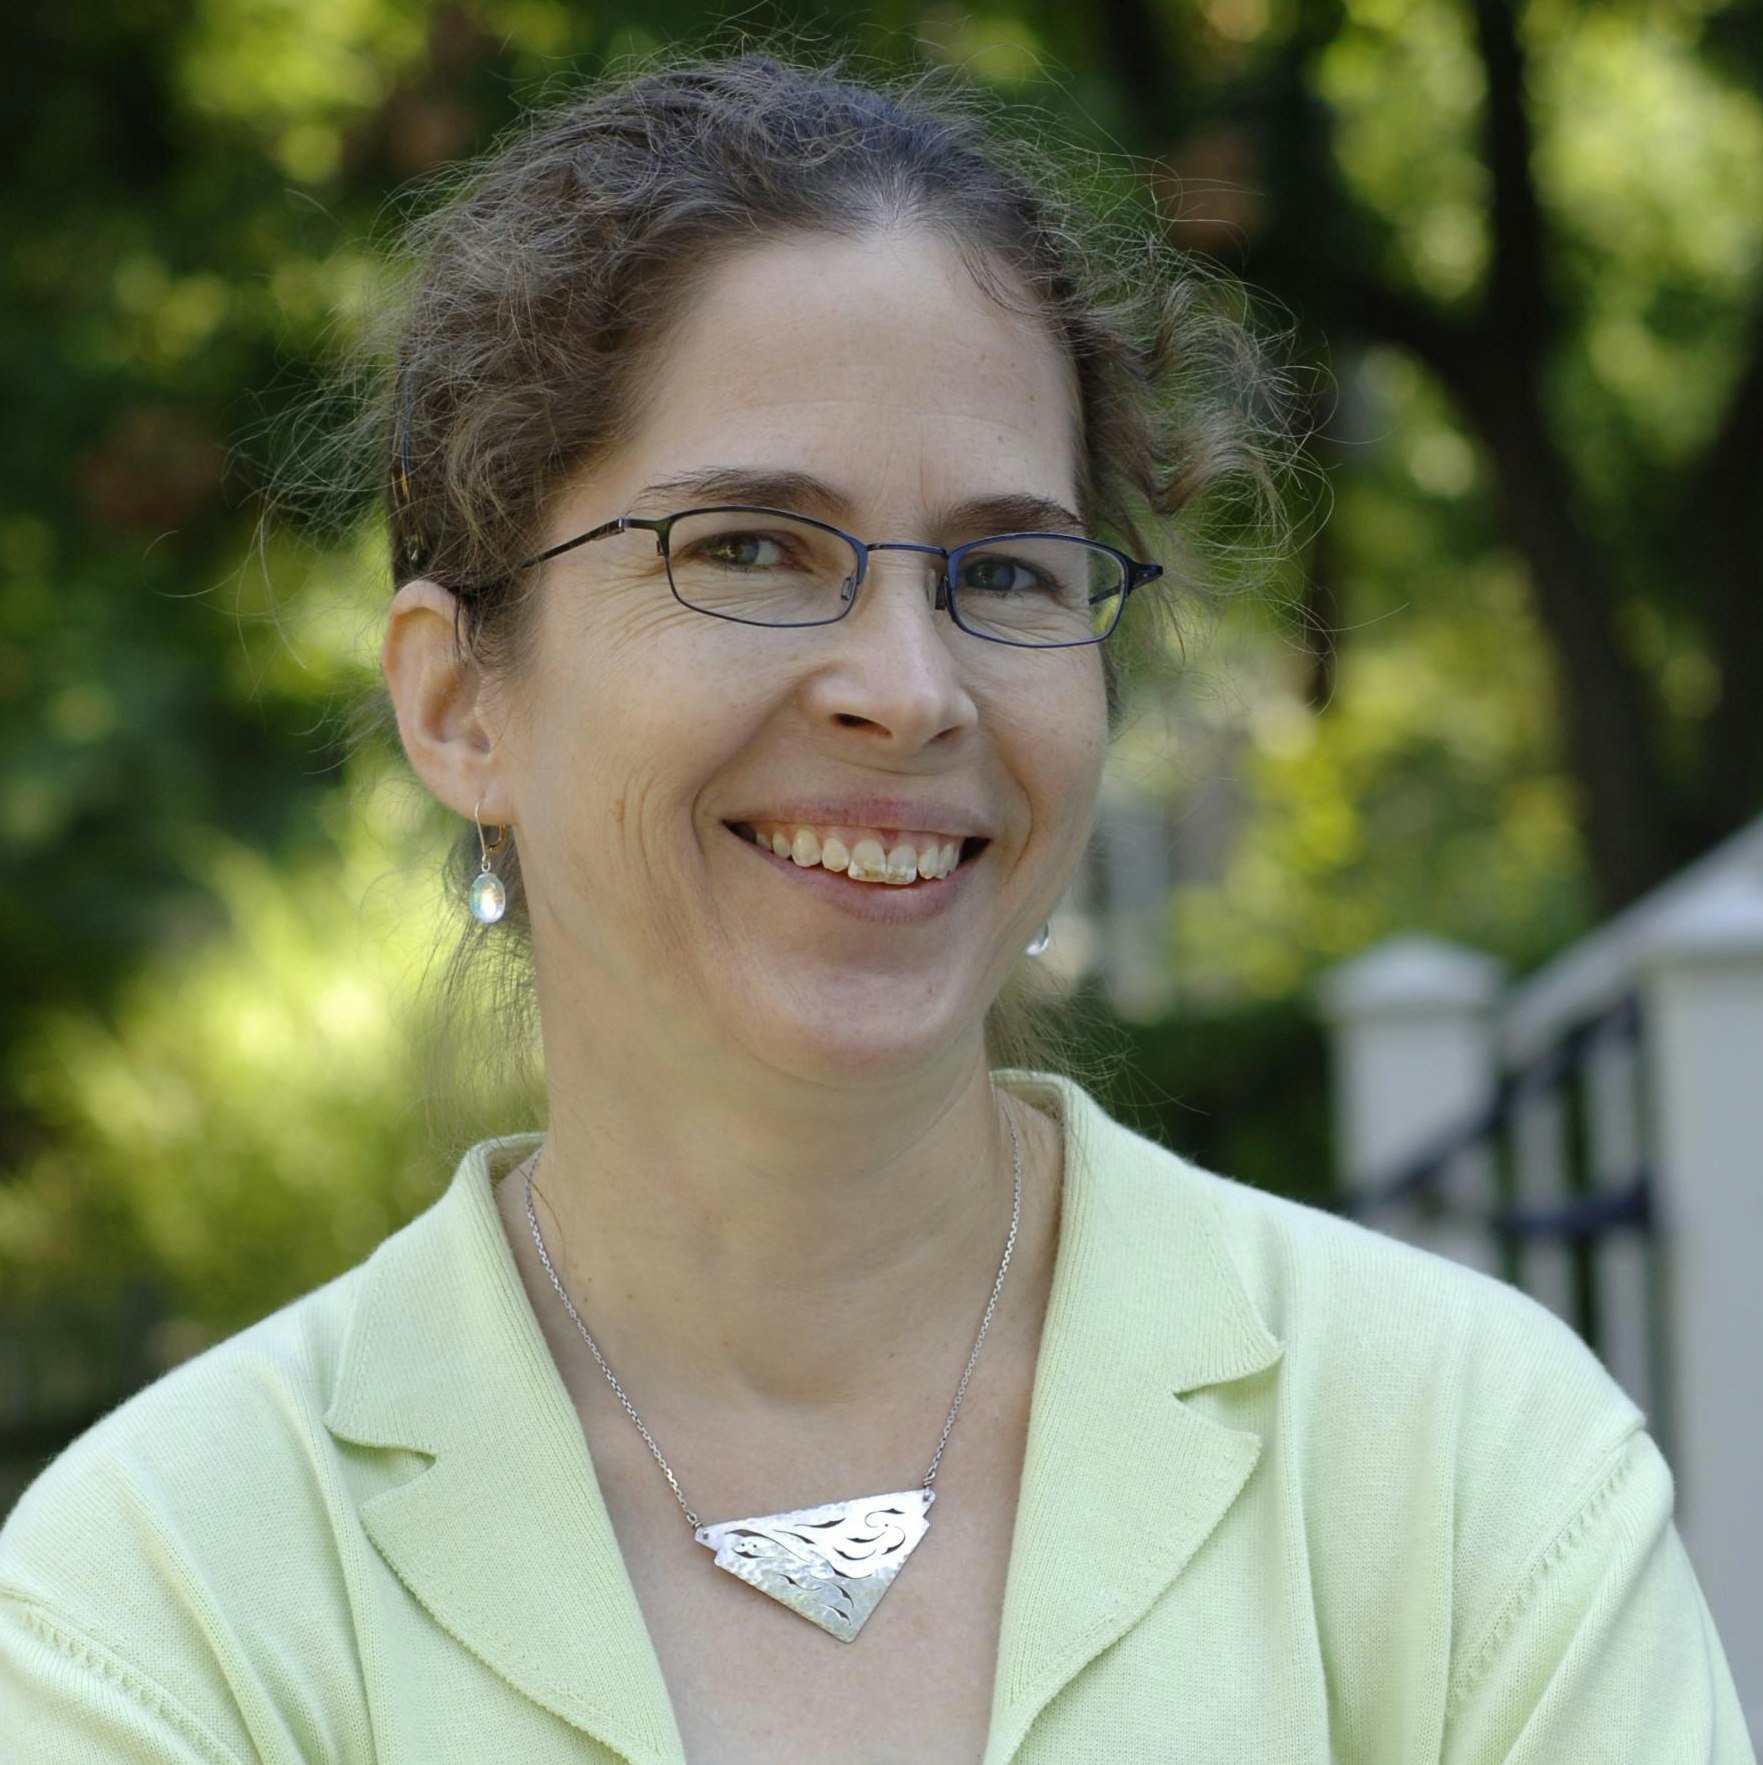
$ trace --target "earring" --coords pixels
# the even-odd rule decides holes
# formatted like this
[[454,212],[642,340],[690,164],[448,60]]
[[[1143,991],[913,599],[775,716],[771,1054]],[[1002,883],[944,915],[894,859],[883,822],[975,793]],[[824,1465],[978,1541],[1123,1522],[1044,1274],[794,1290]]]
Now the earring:
[[505,911],[506,899],[504,885],[491,866],[491,854],[502,849],[507,842],[507,826],[498,826],[498,836],[494,844],[485,844],[483,825],[477,815],[477,808],[481,806],[481,796],[474,808],[474,821],[477,825],[481,856],[480,874],[473,881],[470,892],[470,911],[481,923],[490,924],[499,920]]
[[1045,951],[1050,942],[1050,921],[1045,923],[1033,941],[1025,947],[1025,953],[1032,957],[1038,957]]

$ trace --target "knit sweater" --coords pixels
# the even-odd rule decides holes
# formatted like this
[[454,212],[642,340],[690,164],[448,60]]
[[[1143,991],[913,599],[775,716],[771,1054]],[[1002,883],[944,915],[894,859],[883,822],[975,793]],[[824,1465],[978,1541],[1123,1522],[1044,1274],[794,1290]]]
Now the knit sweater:
[[[1056,1262],[1035,1372],[983,1764],[1259,1765],[1756,1765],[1728,1666],[1673,1518],[1673,1479],[1638,1410],[1571,1328],[1513,1287],[1350,1222],[1202,1170],[1112,1120],[1081,1087],[1054,1075],[1008,1070],[996,1082],[1059,1116],[1066,1153]],[[0,1529],[0,1761],[5,1765],[480,1765],[491,1759],[534,1765],[685,1765],[672,1703],[573,1408],[529,1302],[494,1204],[493,1182],[536,1143],[512,1134],[471,1147],[441,1197],[354,1269],[165,1375],[107,1415],[46,1467]]]

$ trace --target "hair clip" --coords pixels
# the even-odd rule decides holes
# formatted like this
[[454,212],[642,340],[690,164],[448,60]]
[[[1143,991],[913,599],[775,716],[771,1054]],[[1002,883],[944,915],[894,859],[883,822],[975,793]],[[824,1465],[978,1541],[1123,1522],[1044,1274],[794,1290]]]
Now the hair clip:
[[410,443],[414,396],[414,389],[407,378],[399,438],[399,457],[396,482],[402,501],[407,508],[412,500],[410,488],[411,448]]

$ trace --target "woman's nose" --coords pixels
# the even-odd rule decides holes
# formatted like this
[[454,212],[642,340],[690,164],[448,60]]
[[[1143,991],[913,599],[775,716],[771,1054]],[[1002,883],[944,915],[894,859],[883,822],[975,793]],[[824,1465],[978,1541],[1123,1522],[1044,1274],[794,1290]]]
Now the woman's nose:
[[843,619],[825,629],[838,651],[838,666],[817,672],[815,692],[824,710],[850,721],[854,717],[884,728],[904,743],[919,743],[974,719],[974,708],[963,678],[957,646],[964,638],[945,607],[935,607],[944,566],[940,556],[909,552],[874,553],[854,606]]

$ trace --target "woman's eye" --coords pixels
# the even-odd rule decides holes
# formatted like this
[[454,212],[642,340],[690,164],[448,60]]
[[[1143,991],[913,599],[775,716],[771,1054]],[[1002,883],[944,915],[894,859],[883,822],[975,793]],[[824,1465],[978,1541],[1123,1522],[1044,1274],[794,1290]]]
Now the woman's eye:
[[962,569],[960,583],[962,587],[988,593],[1006,593],[1030,591],[1041,585],[1041,574],[1018,560],[1000,555],[988,555],[967,560]]
[[748,569],[774,567],[782,562],[782,549],[776,540],[758,533],[730,533],[701,543],[698,549],[701,555],[711,562],[735,568]]

